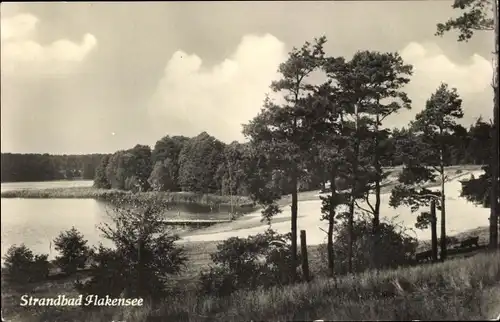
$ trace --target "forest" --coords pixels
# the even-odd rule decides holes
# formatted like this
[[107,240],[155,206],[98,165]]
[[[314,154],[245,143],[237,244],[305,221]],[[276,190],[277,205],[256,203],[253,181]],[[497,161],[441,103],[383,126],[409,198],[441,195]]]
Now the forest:
[[[96,171],[95,186],[99,188],[131,190],[135,189],[157,191],[186,191],[227,195],[231,194],[244,196],[249,194],[249,187],[256,160],[251,156],[252,148],[250,143],[233,142],[227,145],[204,132],[193,138],[182,136],[166,136],[157,141],[153,149],[146,145],[138,145],[128,150],[122,150],[102,157]],[[445,161],[446,165],[463,165],[467,164],[482,165],[488,164],[490,155],[492,123],[479,117],[476,122],[468,127],[457,124],[445,137],[447,147]],[[384,147],[384,154],[380,161],[383,167],[403,166],[402,147],[396,143],[410,131],[406,128],[394,128],[381,140],[380,145]],[[299,190],[312,190],[322,188],[329,179],[324,169],[311,162],[308,168],[303,169],[299,182]],[[280,169],[273,169],[271,176],[273,186],[280,188],[282,194],[290,193],[290,183]],[[329,153],[327,149],[322,153]]]
[[28,182],[58,180],[68,180],[77,179],[92,180],[95,174],[95,170],[99,164],[104,154],[72,155],[29,154],[7,153],[1,153],[1,182]]

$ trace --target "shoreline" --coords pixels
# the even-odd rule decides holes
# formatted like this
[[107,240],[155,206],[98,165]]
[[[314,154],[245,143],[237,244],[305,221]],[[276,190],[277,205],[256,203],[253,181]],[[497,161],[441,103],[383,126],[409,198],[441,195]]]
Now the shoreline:
[[136,200],[147,201],[160,198],[162,201],[181,204],[196,204],[206,206],[231,206],[231,204],[236,207],[254,209],[255,205],[250,198],[242,196],[224,196],[212,194],[203,194],[188,192],[147,192],[131,193],[133,192],[114,189],[102,189],[91,187],[66,187],[64,188],[23,189],[1,192],[1,198],[10,199],[18,198],[25,199],[92,199],[108,201],[118,197],[135,199]]

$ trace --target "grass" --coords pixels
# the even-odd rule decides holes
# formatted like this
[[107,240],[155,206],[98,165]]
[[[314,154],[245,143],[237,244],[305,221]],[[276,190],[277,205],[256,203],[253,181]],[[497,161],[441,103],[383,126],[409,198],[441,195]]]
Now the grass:
[[228,298],[218,299],[211,297],[197,298],[193,295],[170,301],[154,309],[150,307],[116,312],[113,318],[128,321],[162,321],[213,321],[218,320],[231,321],[270,320],[274,321],[323,319],[328,320],[405,320],[417,319],[422,320],[476,319],[492,317],[500,296],[495,297],[500,281],[500,254],[480,254],[473,258],[450,261],[441,264],[387,271],[371,272],[338,279],[336,283],[332,279],[319,278],[308,284],[301,284],[290,286],[273,288],[269,290],[241,291]]
[[[452,237],[457,240],[461,241],[471,237],[479,236],[479,245],[484,245],[489,243],[489,227],[479,227],[477,228],[468,230],[464,232],[448,237]],[[423,251],[430,250],[432,246],[431,245],[431,240],[425,240],[420,242],[419,240],[417,252]],[[450,247],[451,245],[447,246]]]
[[155,307],[148,305],[138,308],[105,308],[87,311],[78,308],[58,307],[54,308],[44,307],[20,308],[15,305],[22,293],[40,297],[52,297],[61,294],[75,296],[71,280],[46,282],[16,293],[3,294],[4,314],[12,321],[109,321],[114,320],[131,322],[148,321],[257,321],[312,320],[316,319],[333,320],[470,320],[494,318],[500,313],[500,252],[483,252],[468,258],[452,259],[446,262],[384,271],[374,271],[343,277],[333,280],[320,276],[320,257],[315,246],[309,247],[309,258],[312,272],[316,277],[312,282],[263,290],[240,291],[227,298],[201,297],[196,294],[196,277],[201,269],[210,265],[209,253],[215,251],[217,242],[204,243],[190,243],[185,245],[189,260],[186,272],[174,280],[182,285],[183,294],[171,297]]
[[224,196],[212,194],[201,194],[189,192],[149,192],[131,193],[133,192],[114,189],[100,189],[92,187],[68,187],[64,188],[27,189],[5,191],[1,193],[1,198],[17,198],[40,199],[87,199],[110,200],[117,198],[126,198],[128,197],[144,201],[152,200],[160,197],[163,201],[174,203],[190,203],[204,205],[231,205],[231,201],[234,206],[251,207],[253,204],[249,197],[239,196]]

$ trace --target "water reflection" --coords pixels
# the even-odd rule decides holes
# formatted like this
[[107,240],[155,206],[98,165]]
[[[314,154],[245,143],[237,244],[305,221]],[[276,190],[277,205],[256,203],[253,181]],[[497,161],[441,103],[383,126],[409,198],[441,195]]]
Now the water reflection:
[[97,225],[104,222],[110,222],[106,212],[105,204],[91,199],[1,199],[1,247],[2,257],[11,245],[23,243],[35,252],[49,254],[51,258],[56,255],[54,249],[50,249],[50,242],[62,231],[69,229],[74,226],[84,235],[91,245],[96,245],[101,241],[106,245],[107,241],[101,238]]
[[[69,229],[74,226],[81,232],[88,241],[89,245],[97,245],[100,241],[106,246],[112,246],[111,242],[102,238],[98,225],[102,223],[111,223],[109,214],[114,208],[105,202],[89,199],[5,199],[1,198],[1,248],[2,258],[11,245],[23,243],[36,253],[49,254],[50,259],[56,255],[55,250],[50,248],[52,240],[61,232]],[[209,206],[190,204],[177,205],[171,204],[163,213],[164,218],[169,219],[229,219],[230,207],[222,206],[215,209]],[[170,227],[177,233],[185,232],[189,228],[183,227]],[[240,213],[248,212],[252,209],[234,208]]]
[[[112,246],[111,242],[102,238],[97,226],[102,223],[110,223],[109,211],[113,210],[109,204],[92,199],[5,199],[1,198],[1,251],[2,257],[11,245],[23,243],[36,253],[49,254],[50,259],[56,255],[55,249],[50,249],[52,240],[58,236],[60,232],[67,230],[74,226],[81,232],[91,245],[97,245],[100,241],[106,246]],[[163,214],[166,219],[210,219],[214,220],[229,219],[231,209],[229,205],[214,206],[194,204],[170,204]],[[25,189],[36,189],[92,186],[92,181],[52,181],[48,182],[35,182],[1,183],[2,191]],[[235,212],[241,214],[249,212],[253,208],[243,208],[233,207]],[[172,227],[173,231],[180,233],[186,231],[186,227]]]

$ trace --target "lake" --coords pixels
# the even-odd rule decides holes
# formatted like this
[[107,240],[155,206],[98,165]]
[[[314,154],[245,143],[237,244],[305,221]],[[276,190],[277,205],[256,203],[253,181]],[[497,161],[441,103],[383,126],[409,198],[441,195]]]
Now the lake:
[[[36,253],[49,254],[50,259],[57,254],[55,250],[50,248],[51,241],[62,231],[69,229],[74,226],[84,235],[91,245],[96,245],[101,241],[106,247],[111,245],[108,241],[101,238],[97,226],[101,223],[110,221],[108,214],[110,207],[104,202],[91,199],[41,199],[1,198],[1,253],[3,258],[10,245],[23,243]],[[179,205],[165,211],[165,218],[175,218],[181,216],[188,219],[228,219],[228,209],[217,209],[217,212],[211,212],[209,206],[191,205]],[[53,181],[45,182],[1,183],[2,191],[25,189],[37,189],[91,186],[93,181]]]

